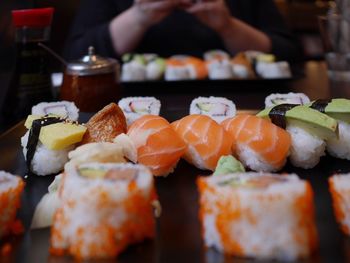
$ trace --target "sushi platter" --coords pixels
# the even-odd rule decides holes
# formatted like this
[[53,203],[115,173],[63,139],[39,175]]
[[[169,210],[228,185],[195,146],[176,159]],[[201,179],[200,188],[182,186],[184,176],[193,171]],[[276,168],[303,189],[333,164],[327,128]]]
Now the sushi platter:
[[[350,262],[350,242],[336,221],[342,208],[335,213],[332,204],[335,192],[340,191],[338,183],[343,178],[333,177],[332,194],[329,190],[328,179],[335,174],[350,173],[349,160],[342,159],[344,147],[331,140],[335,133],[342,132],[348,120],[344,113],[350,102],[344,99],[310,101],[304,94],[273,94],[266,98],[266,110],[239,110],[230,100],[218,97],[201,97],[194,99],[188,108],[163,108],[159,117],[161,102],[153,97],[123,98],[118,105],[111,103],[96,114],[80,113],[77,122],[76,107],[66,102],[37,105],[27,119],[0,136],[0,170],[21,176],[25,184],[17,217],[24,224],[23,232],[7,236],[0,241],[0,251],[7,262],[74,262],[74,258],[83,259],[104,255],[114,255],[101,262],[197,262],[269,262],[270,257],[298,262],[298,257],[303,256],[302,262]],[[38,208],[57,188],[62,202],[50,224],[46,220],[36,219]],[[237,230],[243,243],[236,245],[234,237],[223,234],[230,220],[236,220],[238,214],[248,212],[246,221]],[[147,159],[150,148],[151,144],[170,147],[171,156],[167,161],[161,148],[159,157]],[[110,212],[125,206],[131,226],[118,223],[121,218]],[[206,159],[201,151],[214,152],[221,156],[230,155],[232,140],[236,141],[233,149],[239,162],[234,157],[213,159],[212,154]],[[115,224],[120,234],[112,239],[104,238],[105,226],[110,224]],[[263,221],[263,227],[268,226],[269,235],[253,232],[258,221]],[[309,140],[308,145],[317,149],[311,154],[301,146],[306,143],[299,138],[300,134]],[[236,207],[230,200],[252,200],[246,202],[247,208]],[[213,230],[210,221],[213,211],[220,211],[215,217],[217,230]],[[215,194],[226,202],[208,202]],[[250,128],[258,125],[260,134],[256,138]],[[138,164],[125,163],[124,158],[115,155],[118,151],[131,161]],[[68,246],[72,257],[62,252],[61,245]],[[260,143],[250,145],[243,142],[252,138]],[[8,175],[0,173],[0,183],[7,180]],[[269,249],[269,244],[279,247],[280,253]],[[202,143],[200,133],[211,134]],[[245,168],[255,171],[264,171],[264,174],[245,172]],[[61,176],[52,176],[62,170],[64,165],[65,174]],[[242,247],[253,254],[247,257],[242,251]],[[257,154],[263,143],[262,160]],[[73,232],[75,225],[83,225],[82,229]],[[323,156],[326,138],[328,154]],[[117,238],[122,249],[114,247]],[[311,138],[309,133],[317,133],[316,138]],[[276,171],[285,176],[269,174]],[[100,219],[89,226],[90,220]],[[77,143],[82,144],[74,149],[72,145]],[[111,163],[96,162],[101,159]],[[57,115],[64,112],[66,118]],[[274,149],[271,155],[266,149]],[[49,159],[44,163],[42,155]],[[115,195],[111,189],[119,189]],[[144,193],[141,197],[137,195],[138,191]],[[216,235],[220,235],[222,241],[218,241]],[[84,250],[84,243],[88,246],[89,250]],[[117,248],[118,252],[117,260],[114,253]],[[338,119],[339,124],[328,115]],[[221,248],[229,254],[220,253]],[[308,245],[299,245],[307,240]],[[199,126],[187,128],[195,123]],[[55,157],[49,156],[55,150]],[[104,196],[100,203],[98,196]],[[344,222],[343,231],[347,231]],[[153,210],[148,207],[151,202]]]

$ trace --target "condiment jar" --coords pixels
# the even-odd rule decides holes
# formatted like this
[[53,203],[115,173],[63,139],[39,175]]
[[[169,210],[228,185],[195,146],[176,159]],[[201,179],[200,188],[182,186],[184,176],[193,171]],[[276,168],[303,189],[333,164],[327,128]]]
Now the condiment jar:
[[47,45],[50,37],[50,30],[54,9],[52,8],[41,8],[39,9],[13,10],[12,13],[13,23],[15,27],[16,57],[15,65],[9,87],[4,98],[4,104],[0,116],[4,115],[4,125],[9,126],[24,118],[31,113],[32,106],[43,101],[52,101],[51,85],[48,67],[48,55],[46,51],[39,46],[39,42]]
[[62,100],[73,101],[80,110],[84,112],[95,112],[99,110],[109,103],[114,102],[118,99],[120,91],[119,88],[119,64],[116,59],[109,58],[105,58],[95,55],[94,47],[89,47],[87,55],[78,60],[68,63],[64,74],[62,86],[60,92],[60,96]]

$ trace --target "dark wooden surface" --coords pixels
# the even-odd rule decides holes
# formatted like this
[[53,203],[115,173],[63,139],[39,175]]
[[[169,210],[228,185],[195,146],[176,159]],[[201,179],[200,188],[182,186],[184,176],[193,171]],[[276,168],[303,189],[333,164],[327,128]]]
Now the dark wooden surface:
[[[250,262],[248,260],[226,257],[212,249],[207,250],[203,248],[198,217],[198,195],[195,184],[197,176],[209,173],[201,171],[186,163],[181,161],[173,174],[165,178],[156,178],[156,185],[163,211],[162,215],[157,223],[157,234],[155,239],[130,247],[118,257],[118,262]],[[324,63],[309,62],[306,66],[305,70],[307,77],[294,82],[284,83],[277,83],[281,86],[239,87],[189,87],[180,91],[161,89],[154,90],[150,88],[146,90],[123,90],[124,96],[131,95],[145,95],[158,97],[162,102],[162,108],[161,115],[172,121],[187,115],[189,104],[194,97],[210,95],[217,96],[225,96],[234,100],[239,109],[258,109],[263,107],[265,96],[272,92],[282,92],[297,91],[304,92],[313,99],[334,96],[350,97],[350,91],[344,83],[329,84]],[[289,165],[284,168],[282,172],[295,172],[303,178],[309,180],[313,187],[315,195],[316,214],[320,245],[319,251],[311,258],[304,262],[350,262],[350,244],[349,239],[342,235],[334,219],[327,183],[327,178],[335,172],[350,172],[350,166],[349,161],[338,160],[330,157],[324,157],[318,166],[310,170],[297,169]],[[23,221],[26,228],[24,235],[5,239],[0,244],[11,242],[14,248],[11,254],[6,257],[1,257],[0,262],[74,262],[70,257],[53,257],[48,254],[50,229],[35,230],[31,232],[29,228],[34,210],[41,197],[47,192],[47,187],[54,177],[34,177],[27,178],[19,216]],[[4,170],[24,176],[26,170],[19,139],[25,133],[24,126],[20,124],[0,136],[0,170]],[[87,119],[88,115],[84,114],[82,119]],[[102,262],[117,262],[115,260]]]

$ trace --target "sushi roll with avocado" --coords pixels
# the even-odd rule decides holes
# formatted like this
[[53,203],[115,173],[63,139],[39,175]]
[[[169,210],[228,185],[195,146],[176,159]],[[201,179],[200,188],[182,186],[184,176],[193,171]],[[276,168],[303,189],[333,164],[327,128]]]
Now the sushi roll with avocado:
[[145,115],[159,115],[161,106],[161,102],[157,99],[154,97],[128,97],[121,99],[118,103],[118,105],[122,110],[126,118],[127,124],[129,126],[136,120],[142,116]]
[[51,247],[50,252],[55,255],[71,254],[77,260],[85,260],[114,258],[129,246],[149,238],[153,238],[155,234],[155,227],[154,208],[156,208],[156,215],[159,216],[160,207],[155,190],[153,176],[147,168],[141,165],[103,163],[90,163],[81,165],[66,164],[65,170],[59,192],[61,204],[55,215],[51,233]]
[[318,164],[321,156],[325,155],[326,141],[338,137],[338,124],[336,120],[318,111],[305,106],[294,104],[281,104],[270,108],[268,108],[258,113],[258,116],[271,119],[270,120],[275,124],[289,132],[291,138],[290,161],[294,166],[303,168],[305,169],[312,168]]
[[11,234],[11,230],[13,225],[16,221],[15,221],[17,210],[20,206],[21,196],[24,186],[23,180],[18,176],[8,173],[4,171],[0,171],[0,239],[6,235]]
[[165,59],[162,58],[155,54],[133,54],[127,53],[122,58],[123,62],[122,71],[122,78],[121,76],[122,81],[136,81],[155,80],[159,80],[163,77],[165,70]]
[[207,62],[208,74],[209,79],[213,80],[226,79],[232,79],[234,76],[231,63],[230,64],[229,60],[213,60]]
[[123,55],[122,60],[123,64],[121,70],[121,80],[125,82],[141,81],[145,81],[146,79],[146,62],[143,56],[139,54],[132,54],[128,53]]
[[271,63],[269,62],[257,61],[256,63],[256,67],[255,67],[257,74],[261,77],[266,79],[291,78],[292,76],[291,70],[288,62],[284,61],[275,62]]
[[291,261],[309,257],[317,249],[318,241],[314,215],[313,193],[310,183],[300,179],[294,174],[284,176],[266,173],[235,173],[226,175],[203,177],[198,177],[197,184],[199,195],[199,216],[202,227],[202,235],[205,246],[214,248],[223,253],[235,256],[261,259],[271,261],[275,259],[285,261]]
[[267,108],[275,106],[281,104],[297,104],[304,105],[310,102],[310,100],[308,96],[303,93],[296,93],[290,92],[285,94],[277,93],[271,94],[265,98],[265,108]]
[[230,59],[230,55],[226,52],[222,50],[210,50],[206,52],[205,52],[203,56],[204,60],[208,62],[211,61],[229,61]]
[[236,106],[232,101],[222,97],[214,97],[200,97],[196,98],[191,102],[189,114],[200,114],[209,116],[217,122],[220,123],[228,118],[234,117],[236,114]]
[[54,115],[69,119],[73,121],[77,121],[79,116],[79,110],[74,103],[75,102],[63,101],[59,101],[55,102],[42,102],[32,107],[31,115],[38,115],[42,116],[49,115]]
[[350,160],[350,100],[341,98],[335,98],[337,99],[325,100],[317,100],[311,103],[310,107],[323,113],[337,120],[338,124],[338,128],[339,136],[330,138],[327,141],[327,150],[329,154],[337,158],[345,159]]
[[21,139],[21,144],[23,148],[23,152],[28,170],[29,173],[31,173],[42,176],[51,174],[55,174],[63,170],[64,165],[68,160],[68,153],[75,148],[75,144],[81,141],[86,130],[86,127],[78,124],[67,119],[55,116],[43,116],[45,117],[29,115],[25,123],[25,125],[28,130],[25,135]]

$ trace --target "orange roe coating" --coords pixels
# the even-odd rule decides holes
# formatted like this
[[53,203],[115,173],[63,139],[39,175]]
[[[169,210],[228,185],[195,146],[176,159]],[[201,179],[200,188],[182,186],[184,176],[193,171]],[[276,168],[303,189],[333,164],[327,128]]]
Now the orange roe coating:
[[344,211],[345,202],[343,197],[341,196],[344,195],[350,195],[350,190],[340,192],[336,189],[334,180],[333,176],[328,179],[329,186],[329,190],[331,194],[333,202],[332,201],[334,213],[337,221],[340,225],[340,227],[343,233],[347,235],[350,235],[350,231],[349,227],[345,224],[344,223],[346,211]]
[[[7,215],[5,216],[0,216],[0,237],[11,233],[12,229],[13,230],[16,235],[18,229],[16,227],[17,223],[14,222],[16,216],[17,210],[20,206],[20,201],[21,194],[24,188],[24,183],[21,179],[15,187],[10,188],[6,191],[0,193],[0,215]],[[23,232],[23,225],[19,232],[19,234]],[[15,228],[13,229],[13,224],[15,224]]]

